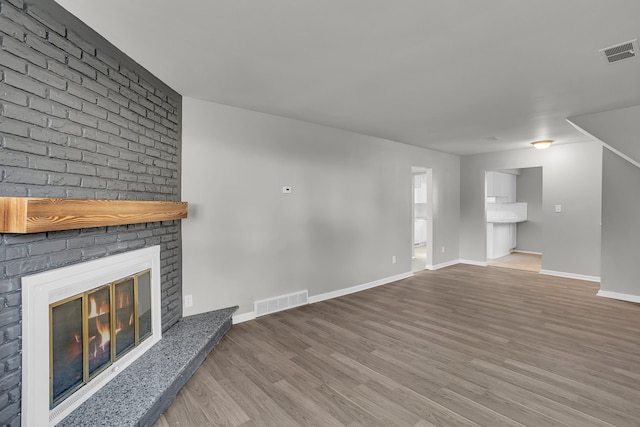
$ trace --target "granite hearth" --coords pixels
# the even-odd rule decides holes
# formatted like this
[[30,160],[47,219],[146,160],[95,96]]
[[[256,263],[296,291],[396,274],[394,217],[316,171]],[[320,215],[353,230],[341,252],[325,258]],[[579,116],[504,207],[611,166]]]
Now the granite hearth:
[[126,427],[151,426],[171,403],[177,394],[232,325],[232,316],[237,306],[183,318],[163,334],[162,340],[157,343],[142,356],[125,369],[99,391],[58,424],[62,427],[83,426]]

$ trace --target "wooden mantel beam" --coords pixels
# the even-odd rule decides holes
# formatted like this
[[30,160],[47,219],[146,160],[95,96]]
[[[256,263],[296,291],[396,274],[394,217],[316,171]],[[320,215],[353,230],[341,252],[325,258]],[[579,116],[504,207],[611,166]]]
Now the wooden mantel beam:
[[0,197],[0,233],[33,233],[63,230],[129,224],[173,220],[186,218],[188,213],[188,202],[154,201],[74,199],[45,198]]

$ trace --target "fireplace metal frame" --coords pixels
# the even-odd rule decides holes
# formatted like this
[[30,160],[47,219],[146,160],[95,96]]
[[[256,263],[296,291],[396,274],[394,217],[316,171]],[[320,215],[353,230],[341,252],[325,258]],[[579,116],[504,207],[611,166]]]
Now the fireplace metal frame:
[[[102,372],[107,369],[120,359],[140,345],[140,343],[152,336],[152,331],[145,336],[141,336],[140,330],[139,307],[139,278],[148,274],[151,280],[152,274],[151,269],[146,269],[127,277],[83,292],[53,303],[49,307],[49,368],[50,408],[54,408],[68,397],[97,377]],[[54,308],[76,300],[80,300],[80,306],[82,346],[82,381],[54,400],[53,391],[54,386],[53,363],[53,337],[54,327],[52,323]],[[90,368],[90,343],[89,339],[90,303],[91,296],[96,293],[107,291],[109,296],[109,331],[110,335],[109,354],[109,360],[92,372]],[[117,349],[118,335],[116,329],[117,313],[118,307],[116,302],[118,293],[118,285],[132,281],[132,289],[131,293],[132,301],[132,310],[134,334],[134,340],[131,345],[118,354]]]
[[[52,426],[59,422],[138,357],[160,340],[162,335],[161,318],[160,245],[106,257],[36,274],[22,278],[23,325],[22,344],[23,367],[22,372],[22,426]],[[147,269],[151,269],[152,334],[138,346],[124,354],[107,368],[53,409],[49,409],[50,403],[49,374],[50,370],[49,341],[50,337],[49,320],[49,306],[56,302],[142,272]]]

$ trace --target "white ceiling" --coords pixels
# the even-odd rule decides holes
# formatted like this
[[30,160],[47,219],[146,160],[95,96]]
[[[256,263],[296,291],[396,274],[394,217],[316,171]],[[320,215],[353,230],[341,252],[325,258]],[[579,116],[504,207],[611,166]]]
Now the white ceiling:
[[586,138],[565,121],[566,117],[640,104],[640,59],[607,65],[599,58],[599,49],[640,37],[640,0],[314,0],[180,0],[57,0],[58,2],[177,91],[186,96],[302,120],[456,154],[468,154],[522,148],[535,139],[554,139],[560,143],[581,142]]

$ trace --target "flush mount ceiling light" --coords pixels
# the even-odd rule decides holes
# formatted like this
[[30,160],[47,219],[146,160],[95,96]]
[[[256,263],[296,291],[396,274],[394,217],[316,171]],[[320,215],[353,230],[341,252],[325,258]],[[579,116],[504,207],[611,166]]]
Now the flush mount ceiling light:
[[554,140],[539,140],[531,143],[536,149],[542,150],[548,148]]

